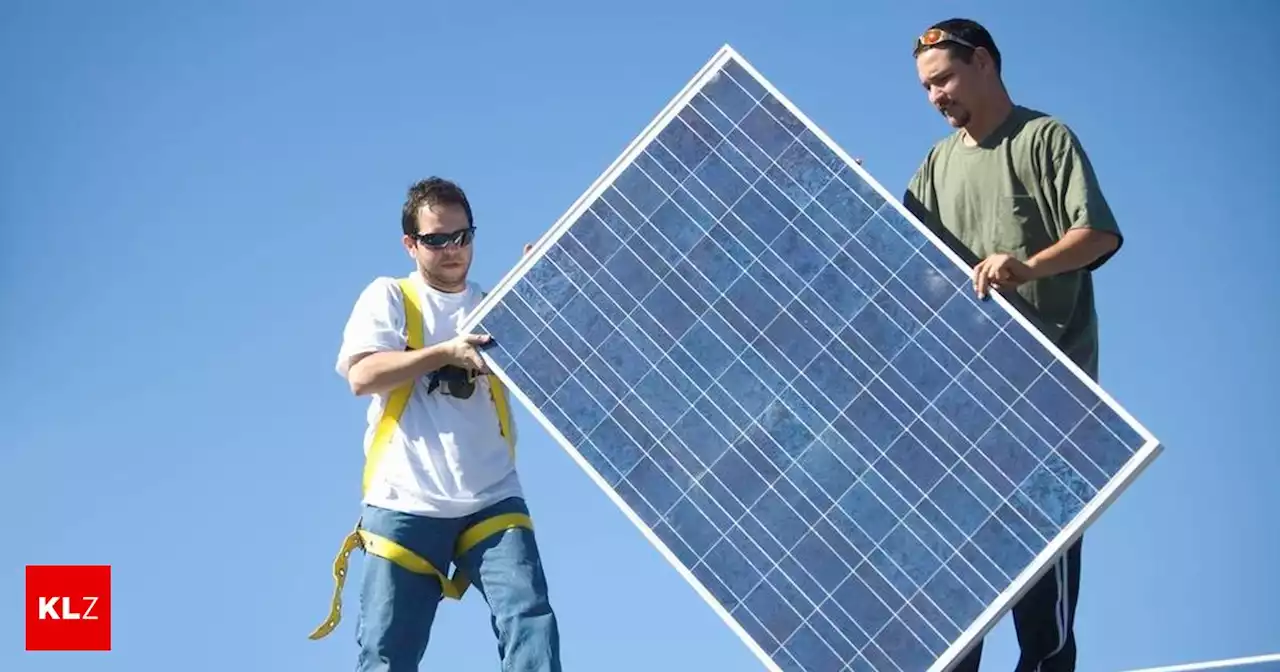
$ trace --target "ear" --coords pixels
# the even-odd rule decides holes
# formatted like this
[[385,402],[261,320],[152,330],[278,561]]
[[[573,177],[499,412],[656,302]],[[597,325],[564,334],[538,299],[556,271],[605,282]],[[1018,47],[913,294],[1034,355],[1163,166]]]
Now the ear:
[[984,47],[979,47],[974,50],[974,60],[981,70],[995,70],[994,60],[989,51]]
[[416,244],[416,240],[408,235],[402,235],[402,244],[405,249],[407,254],[413,259],[414,255]]

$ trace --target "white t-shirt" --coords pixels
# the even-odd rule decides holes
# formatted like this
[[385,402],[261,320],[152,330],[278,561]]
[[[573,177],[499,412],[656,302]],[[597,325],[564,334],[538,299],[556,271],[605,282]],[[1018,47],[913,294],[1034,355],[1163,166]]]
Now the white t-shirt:
[[[439,389],[427,394],[428,375],[419,379],[365,496],[364,503],[398,511],[434,517],[464,517],[507,497],[521,496],[521,488],[509,446],[502,434],[486,376],[477,377],[475,393],[466,400],[442,394]],[[397,279],[381,276],[369,284],[360,295],[345,326],[336,369],[345,378],[353,355],[377,351],[403,351],[407,344],[402,298]],[[449,340],[484,296],[480,287],[470,282],[466,291],[452,294],[433,289],[415,272],[411,275],[421,300],[424,323],[425,346]],[[374,394],[368,407],[364,446],[366,455],[388,394]]]

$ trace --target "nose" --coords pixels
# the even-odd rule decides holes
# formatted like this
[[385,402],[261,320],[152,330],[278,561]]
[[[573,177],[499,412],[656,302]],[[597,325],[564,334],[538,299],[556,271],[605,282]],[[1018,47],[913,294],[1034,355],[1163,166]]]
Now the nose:
[[928,98],[931,104],[938,107],[945,99],[945,94],[941,87],[935,86],[931,86],[928,92]]

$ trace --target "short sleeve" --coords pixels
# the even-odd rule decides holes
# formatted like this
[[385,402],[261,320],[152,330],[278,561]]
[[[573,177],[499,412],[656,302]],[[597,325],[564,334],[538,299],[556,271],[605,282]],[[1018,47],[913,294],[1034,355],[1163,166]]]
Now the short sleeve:
[[1118,251],[1123,242],[1123,237],[1115,217],[1102,192],[1100,184],[1089,159],[1080,142],[1073,132],[1063,124],[1056,124],[1050,138],[1050,146],[1058,213],[1057,230],[1059,237],[1074,229],[1091,229],[1115,234],[1119,240],[1116,249],[1091,263],[1085,270],[1096,270]]
[[932,147],[911,178],[905,191],[902,203],[923,225],[935,234],[944,245],[971,266],[978,262],[971,251],[944,225],[940,212],[938,190],[935,180],[934,168],[945,145],[943,141]]
[[930,213],[928,203],[932,201],[931,170],[931,159],[934,152],[930,151],[929,155],[923,160],[908,182],[902,204],[918,219],[927,225]]
[[402,351],[407,347],[401,293],[395,279],[385,277],[374,280],[361,292],[350,314],[343,330],[342,342],[335,367],[339,374],[346,378],[353,357],[363,354],[382,351]]
[[928,152],[909,181],[903,197],[903,205],[920,222],[954,248],[955,246],[949,238],[950,234],[944,227],[939,212],[937,187],[934,180],[934,168],[939,152],[939,145],[935,145]]

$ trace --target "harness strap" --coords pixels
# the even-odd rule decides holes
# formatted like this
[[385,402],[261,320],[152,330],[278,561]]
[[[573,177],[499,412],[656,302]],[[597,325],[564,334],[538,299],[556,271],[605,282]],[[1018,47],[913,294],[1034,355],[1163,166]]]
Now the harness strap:
[[[442,598],[461,599],[471,583],[465,572],[458,568],[451,578],[424,558],[392,540],[364,529],[359,520],[354,530],[346,536],[333,563],[334,591],[328,616],[308,637],[315,641],[331,633],[341,621],[342,597],[350,555],[358,548],[369,554],[384,558],[411,572],[438,577],[442,588]],[[414,389],[414,382],[409,382],[392,391],[380,417],[366,457],[362,479],[362,493],[366,493]],[[491,536],[509,529],[522,528],[533,530],[532,519],[521,512],[496,515],[478,522],[463,531],[456,542],[455,560]],[[424,348],[423,321],[420,299],[410,278],[401,278],[399,284],[403,298],[409,351]],[[497,413],[500,432],[508,444],[511,457],[515,459],[515,437],[512,429],[509,400],[506,389],[496,375],[489,374],[490,394]]]
[[494,404],[498,418],[500,431],[508,443],[510,456],[514,461],[516,440],[511,427],[511,419],[508,394],[498,375],[489,374],[488,378],[490,385],[490,394]]
[[341,620],[342,600],[342,592],[347,572],[349,556],[356,548],[360,547],[361,541],[358,531],[354,531],[345,538],[338,554],[333,563],[333,574],[335,585],[328,618],[309,635],[310,639],[317,640],[326,636],[334,630]]
[[[414,382],[410,381],[393,390],[381,415],[365,460],[362,482],[362,494],[367,492],[383,455],[393,436],[414,389]],[[398,281],[402,292],[407,333],[407,350],[418,350],[424,348],[423,319],[420,300],[408,277]]]
[[[510,529],[521,528],[532,530],[533,524],[530,516],[520,513],[497,514],[483,520],[466,529],[459,537],[454,558],[460,558],[480,543],[493,535]],[[455,595],[450,596],[446,587],[445,596],[460,600],[470,586],[470,579],[462,569],[458,568],[450,579],[450,583]]]

